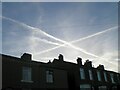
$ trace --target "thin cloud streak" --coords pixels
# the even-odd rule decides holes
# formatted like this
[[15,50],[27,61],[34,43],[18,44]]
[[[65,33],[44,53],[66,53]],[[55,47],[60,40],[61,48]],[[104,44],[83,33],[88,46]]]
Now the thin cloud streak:
[[2,0],[2,2],[118,2],[120,0],[73,0],[75,1],[71,0],[18,0],[20,1],[16,0],[3,0],[5,1]]
[[[63,43],[79,51],[91,56],[105,60],[107,63],[108,61],[107,60],[96,55],[88,52],[83,49],[80,48],[73,45],[72,44],[60,39],[53,36],[37,28],[33,27],[30,26],[21,22],[14,20],[10,18],[6,17],[3,16],[2,18],[9,20],[20,25],[33,30],[39,33],[42,33],[43,35],[47,35],[46,36],[55,40]],[[108,62],[112,64],[114,63],[110,62]],[[38,30],[39,30],[39,31],[38,32]]]
[[40,42],[41,41],[45,43],[52,44],[53,45],[57,45],[58,46],[59,45],[60,47],[61,44],[50,41],[46,40],[47,39],[43,39],[36,37],[32,37],[32,39],[33,39]]
[[[117,26],[110,28],[100,32],[98,32],[94,34],[81,38],[80,39],[69,42],[69,43],[74,44],[72,43],[76,43],[80,41],[88,39],[92,37],[97,36],[101,34],[105,33],[109,31],[114,30],[118,28]],[[67,45],[68,44],[62,44],[62,45],[54,47],[55,48],[48,49],[40,52],[34,55],[39,55],[50,51],[54,50]]]
[[[65,41],[55,37],[49,34],[48,34],[45,32],[37,28],[29,26],[29,25],[23,23],[12,19],[7,17],[2,16],[2,18],[6,19],[18,24],[28,28],[36,31],[36,32],[41,33],[45,35],[46,35],[46,36],[58,41],[63,43],[69,46],[71,46],[71,47],[84,53],[90,55],[94,57],[98,57],[97,58],[100,56],[95,55],[84,50],[73,45]],[[39,30],[39,31],[38,32],[38,30]]]
[[95,36],[105,33],[109,31],[114,30],[118,28],[118,26],[114,26],[116,27],[112,27],[108,29],[104,30],[100,32],[98,32],[94,34],[90,35],[86,37],[84,37],[80,39],[70,42],[72,43],[76,43],[83,40],[88,39]]

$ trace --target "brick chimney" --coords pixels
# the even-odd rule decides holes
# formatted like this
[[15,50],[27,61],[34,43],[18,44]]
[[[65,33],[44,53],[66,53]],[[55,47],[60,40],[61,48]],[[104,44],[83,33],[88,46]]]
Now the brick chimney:
[[21,56],[21,60],[27,61],[31,61],[32,59],[32,55],[27,53],[25,53]]
[[102,65],[100,64],[97,68],[97,69],[102,70],[104,70],[104,65]]
[[86,60],[86,63],[85,61],[84,66],[88,67],[92,67],[92,62],[88,60]]
[[58,58],[60,61],[64,61],[64,58],[62,54],[59,54]]
[[79,58],[78,56],[77,61],[77,63],[80,67],[82,64],[82,58]]

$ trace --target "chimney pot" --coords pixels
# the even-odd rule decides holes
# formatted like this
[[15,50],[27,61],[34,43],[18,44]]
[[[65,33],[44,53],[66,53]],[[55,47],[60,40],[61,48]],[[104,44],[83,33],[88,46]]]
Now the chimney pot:
[[63,55],[61,54],[60,53],[58,57],[60,61],[63,61],[64,59]]
[[100,64],[97,68],[101,70],[104,70],[104,65],[102,65]]
[[92,62],[88,60],[87,59],[84,65],[88,67],[92,67]]
[[77,57],[79,58],[77,58],[77,63],[78,65],[82,65],[82,58]]

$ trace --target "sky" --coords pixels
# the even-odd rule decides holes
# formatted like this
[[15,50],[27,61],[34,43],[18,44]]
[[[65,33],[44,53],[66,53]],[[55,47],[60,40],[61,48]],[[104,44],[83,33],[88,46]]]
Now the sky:
[[77,57],[81,57],[83,60],[83,64],[88,59],[93,62],[94,67],[96,67],[100,64],[104,65],[106,70],[117,71],[118,71],[118,16],[118,6],[117,2],[62,2],[19,2],[21,3],[15,2],[3,2],[2,5],[2,15],[0,19],[2,19],[2,51],[1,53],[14,56],[19,57],[24,53],[26,52],[32,54],[33,58],[33,60],[43,62],[48,62],[50,59],[51,61],[55,58],[58,58],[59,53],[64,55],[64,60],[70,62],[76,63],[76,61]]
[[[2,18],[0,18],[0,52],[2,52],[2,42],[1,44],[2,40]],[[0,16],[2,16],[2,8],[0,10]],[[1,4],[0,2],[0,7],[2,7],[2,2]]]
[[120,0],[18,0],[20,1],[16,0],[0,0],[3,2],[118,2]]

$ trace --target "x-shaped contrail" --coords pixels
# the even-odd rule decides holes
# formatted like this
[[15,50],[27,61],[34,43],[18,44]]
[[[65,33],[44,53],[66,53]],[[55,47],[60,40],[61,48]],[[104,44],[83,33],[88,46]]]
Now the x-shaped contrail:
[[[73,45],[71,44],[73,43],[70,43],[55,37],[45,32],[38,28],[33,27],[23,23],[7,17],[3,17],[2,15],[2,18],[6,19],[18,24],[27,28],[31,30],[34,30],[36,32],[44,34],[42,35],[46,35],[46,36],[55,40],[63,43],[64,44],[60,46],[62,46],[67,45],[75,49],[88,55],[90,55],[94,57],[106,60],[107,59],[105,59],[94,54],[90,53],[83,49],[75,46]],[[114,63],[110,62],[108,63],[112,63],[112,64]],[[87,37],[88,38],[91,36]],[[107,60],[107,62],[108,62],[108,61]]]
[[[90,38],[104,33],[109,31],[114,30],[118,28],[117,26],[110,28],[96,33],[91,35],[89,35],[85,37],[78,39],[70,42],[68,43],[74,44],[72,43],[76,43],[80,41],[85,40]],[[61,44],[63,45],[59,44],[57,45],[60,45],[53,48],[48,49],[35,54],[35,55],[39,55],[50,51],[54,50],[67,45],[68,44]]]

